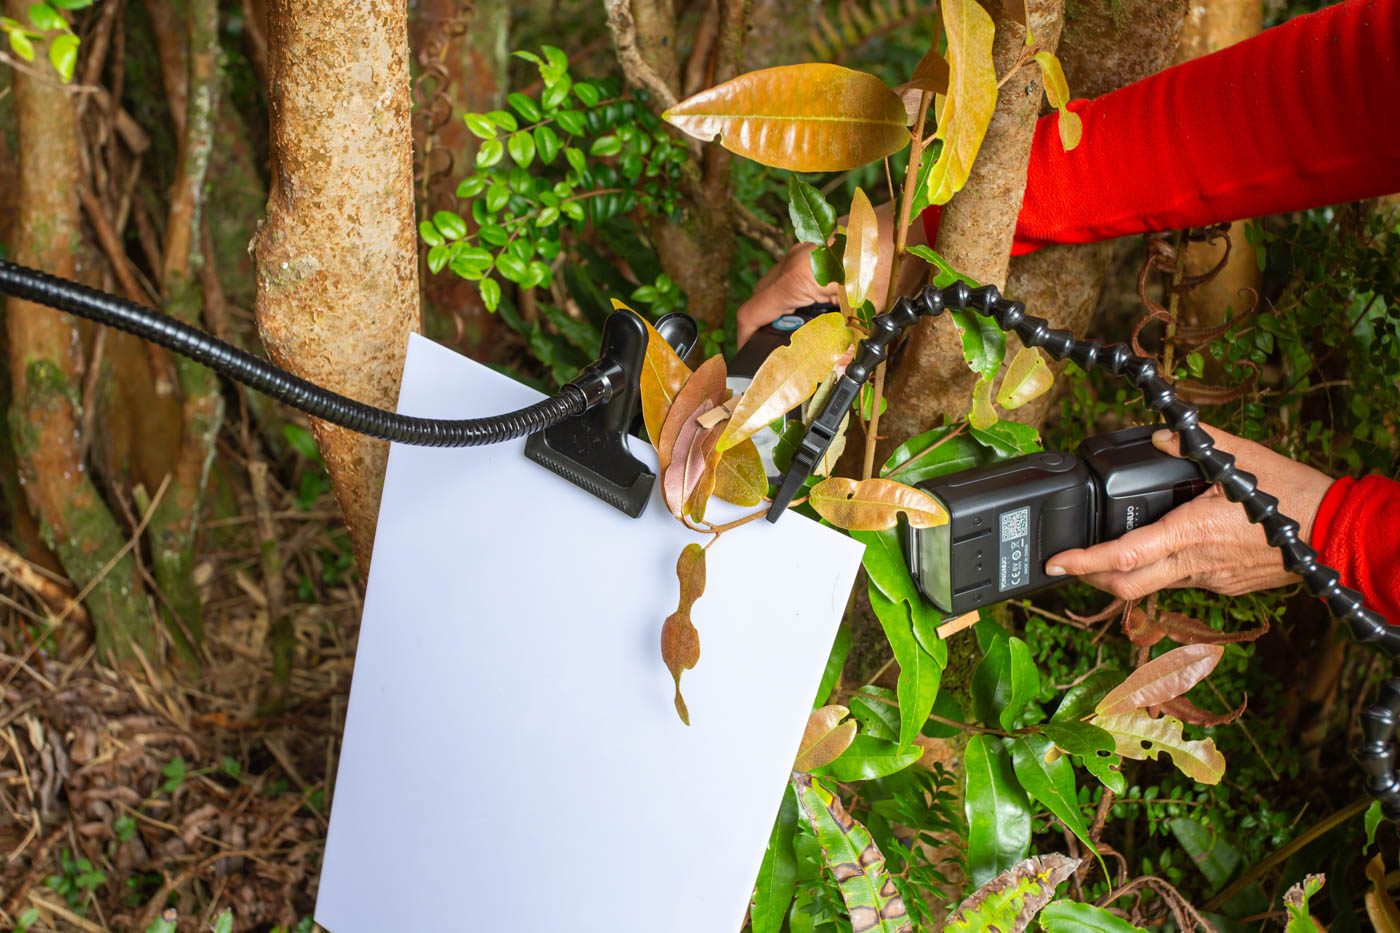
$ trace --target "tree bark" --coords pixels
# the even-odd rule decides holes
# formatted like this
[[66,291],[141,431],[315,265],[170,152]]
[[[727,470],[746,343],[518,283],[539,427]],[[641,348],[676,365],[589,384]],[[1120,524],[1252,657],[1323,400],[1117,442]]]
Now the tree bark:
[[[119,663],[132,663],[138,650],[154,662],[157,644],[133,558],[121,554],[125,538],[90,478],[81,457],[82,339],[73,319],[48,309],[12,299],[5,306],[13,397],[9,425],[27,501],[40,523],[42,536],[78,588],[90,588],[86,604],[94,624],[97,645],[103,656]],[[78,191],[81,178],[75,101],[58,82],[16,72],[13,92],[19,143],[17,225],[14,236],[16,261],[65,277],[75,277],[82,243]],[[23,0],[9,0],[9,15],[23,19],[27,5]]]
[[[274,361],[303,377],[370,404],[392,408],[396,400],[408,335],[419,327],[406,7],[384,0],[272,0],[267,4],[272,168],[267,217],[253,244],[259,280],[255,312],[263,341]],[[318,421],[312,425],[347,524],[361,573],[368,570],[388,445]]]
[[[411,11],[410,42],[416,66],[414,133],[419,217],[427,220],[436,210],[457,208],[455,186],[465,167],[471,166],[480,141],[467,130],[460,114],[500,109],[507,91],[509,5],[503,0],[478,0],[468,5],[455,0],[420,0]],[[431,330],[433,320],[449,322],[463,349],[478,359],[494,360],[497,317],[486,310],[475,284],[447,271],[434,275],[426,272],[426,244],[421,243],[424,320]]]
[[[1236,221],[1230,227],[1227,237],[1203,243],[1192,243],[1186,251],[1184,273],[1188,276],[1201,275],[1216,267],[1224,256],[1228,243],[1229,256],[1216,278],[1182,294],[1180,312],[1182,323],[1194,326],[1215,326],[1226,320],[1228,311],[1242,312],[1252,305],[1251,291],[1257,293],[1261,283],[1261,272],[1245,235],[1246,221]],[[1220,50],[1259,33],[1262,28],[1262,4],[1257,0],[1217,0],[1209,4],[1192,4],[1188,10],[1175,61],[1182,62]]]
[[[936,249],[959,271],[979,281],[1005,288],[1016,223],[1024,193],[1031,145],[1044,93],[1039,69],[1033,64],[1020,67],[1002,86],[992,120],[965,187],[955,195],[944,211]],[[880,425],[887,432],[880,458],[904,439],[936,424],[942,415],[960,415],[968,410],[975,379],[963,360],[959,333],[947,315],[920,323],[905,346],[887,393],[891,404]],[[1038,46],[1052,52],[1058,46],[1064,0],[1034,0],[1026,3],[1028,21]],[[1024,49],[1025,30],[1004,15],[998,17],[993,53],[998,75],[1007,76]]]

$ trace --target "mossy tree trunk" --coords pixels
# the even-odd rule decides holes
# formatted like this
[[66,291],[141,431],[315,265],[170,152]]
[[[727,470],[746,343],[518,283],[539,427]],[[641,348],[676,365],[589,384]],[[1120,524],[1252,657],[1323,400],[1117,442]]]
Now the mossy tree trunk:
[[[272,170],[266,220],[253,241],[258,281],[255,315],[265,345],[274,361],[303,377],[370,404],[392,408],[395,403],[409,333],[419,327],[419,312],[406,6],[386,0],[272,0],[267,4]],[[387,452],[386,444],[319,422],[313,425],[362,573],[368,569]]]
[[[86,601],[101,654],[118,663],[132,663],[138,650],[154,661],[157,640],[132,557],[123,553],[124,536],[93,483],[82,460],[80,396],[84,362],[81,334],[71,317],[24,302],[11,300],[5,305],[12,396],[10,427],[26,499],[38,520],[45,543],[57,554],[67,574],[80,589],[90,589]],[[65,277],[74,277],[82,243],[78,196],[80,164],[75,99],[58,83],[16,72],[13,93],[19,144],[17,220],[13,238],[16,261]],[[23,19],[25,0],[9,0],[8,14]]]

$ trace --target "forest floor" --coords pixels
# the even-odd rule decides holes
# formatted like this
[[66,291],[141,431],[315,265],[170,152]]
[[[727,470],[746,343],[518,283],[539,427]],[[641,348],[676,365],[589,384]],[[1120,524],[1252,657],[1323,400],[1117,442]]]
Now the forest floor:
[[285,589],[314,599],[288,602],[296,640],[296,662],[280,714],[259,714],[269,683],[269,602],[251,513],[209,521],[199,572],[206,606],[204,655],[198,668],[162,662],[122,673],[96,662],[89,641],[71,619],[40,640],[50,609],[10,576],[0,580],[0,603],[11,618],[0,625],[0,842],[0,931],[147,930],[165,914],[179,930],[207,931],[216,915],[231,908],[235,930],[308,931],[328,821],[328,806],[351,676],[361,597],[355,578],[327,587],[315,576],[316,554],[333,547],[340,520],[328,495],[320,498],[316,511],[299,510],[289,492],[276,504]]

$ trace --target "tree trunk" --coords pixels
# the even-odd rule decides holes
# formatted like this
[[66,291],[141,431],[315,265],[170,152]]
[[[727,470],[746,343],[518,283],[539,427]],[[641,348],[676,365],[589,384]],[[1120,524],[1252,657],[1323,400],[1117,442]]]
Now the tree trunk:
[[[1024,193],[1030,150],[1044,92],[1039,69],[1032,64],[1019,69],[1003,83],[990,126],[965,187],[955,196],[944,211],[936,248],[957,270],[979,281],[1005,287],[1016,222]],[[946,315],[918,324],[904,348],[889,388],[890,409],[880,423],[887,436],[880,456],[908,437],[932,426],[944,415],[960,415],[968,410],[975,379],[963,360],[957,329]],[[1061,30],[1063,0],[1026,2],[1026,10],[1036,42],[1044,50],[1055,51]],[[993,53],[998,75],[1006,76],[1024,50],[1025,30],[1004,16],[998,17]]]
[[[272,171],[266,220],[253,243],[259,279],[255,313],[263,340],[273,360],[303,377],[370,404],[394,408],[409,334],[419,327],[406,7],[383,0],[349,2],[272,0],[267,5]],[[347,525],[361,573],[368,570],[388,445],[318,421],[313,427]]]
[[[1223,322],[1231,308],[1237,314],[1250,306],[1261,282],[1261,272],[1244,232],[1246,221],[1237,221],[1231,225],[1227,236],[1208,242],[1191,244],[1186,253],[1184,272],[1187,276],[1201,275],[1216,267],[1224,256],[1228,240],[1229,256],[1216,278],[1182,294],[1180,312],[1182,323],[1194,326],[1214,326]],[[1181,62],[1212,53],[1258,34],[1262,28],[1262,6],[1259,0],[1217,0],[1209,4],[1193,4],[1189,9],[1176,57]]]
[[[13,397],[9,423],[26,497],[40,524],[42,536],[78,588],[91,588],[87,601],[100,653],[117,662],[131,662],[138,650],[154,662],[157,644],[135,565],[128,553],[120,557],[125,538],[89,477],[81,457],[82,340],[73,319],[48,309],[12,299],[5,305]],[[14,237],[16,261],[65,277],[74,277],[81,241],[79,206],[80,163],[74,98],[54,80],[15,73],[13,93],[19,143],[17,226]],[[23,19],[27,5],[23,0],[9,0],[9,15]]]
[[[185,55],[162,56],[162,67],[178,67],[169,59],[184,59],[185,80],[165,80],[173,112],[179,102],[187,108],[177,123],[183,130],[167,222],[161,281],[166,313],[186,324],[203,328],[203,305],[200,275],[203,266],[202,223],[205,181],[213,143],[220,84],[217,0],[192,0],[179,20],[186,29]],[[172,621],[192,653],[203,637],[202,606],[192,575],[195,564],[195,541],[207,481],[223,416],[223,403],[218,380],[210,370],[180,355],[174,359],[182,398],[181,437],[166,496],[153,513],[148,529],[156,580],[174,617]]]
[[[467,130],[461,114],[500,109],[507,91],[509,5],[503,0],[479,0],[469,5],[458,0],[420,0],[413,8],[410,23],[410,41],[416,63],[414,133],[419,217],[427,220],[436,210],[457,208],[455,187],[463,169],[472,166],[479,140]],[[418,244],[422,259],[424,319],[432,334],[434,321],[445,322],[464,350],[479,359],[494,360],[496,343],[492,338],[498,318],[486,310],[475,284],[447,271],[434,275],[426,272],[426,244]]]

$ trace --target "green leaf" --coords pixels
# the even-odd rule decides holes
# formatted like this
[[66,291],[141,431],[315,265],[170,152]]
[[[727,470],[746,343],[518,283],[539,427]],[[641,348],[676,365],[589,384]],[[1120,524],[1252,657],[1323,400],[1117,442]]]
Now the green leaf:
[[797,866],[793,843],[797,817],[796,797],[785,788],[783,798],[759,872],[750,913],[752,933],[780,933],[783,921],[796,891]]
[[484,306],[490,312],[494,312],[499,306],[502,294],[500,285],[495,279],[485,278],[479,284],[479,289]]
[[494,139],[496,134],[496,124],[488,115],[479,113],[465,113],[463,117],[466,127],[476,136],[484,140]]
[[566,147],[564,151],[566,160],[573,169],[581,175],[586,171],[586,158],[582,150],[575,147]]
[[1011,753],[1014,771],[1019,782],[1030,797],[1043,805],[1092,852],[1098,854],[1079,806],[1073,768],[1067,758],[1057,755],[1051,741],[1043,735],[1019,736],[1012,740]]
[[1374,847],[1376,831],[1385,818],[1379,801],[1373,801],[1364,814],[1364,826],[1366,837],[1366,849]]
[[427,221],[421,221],[418,226],[418,231],[422,240],[431,247],[442,247],[446,241],[435,225]]
[[947,661],[947,643],[937,637],[927,638],[928,632],[933,632],[942,621],[942,614],[922,597],[909,572],[896,529],[879,532],[852,532],[851,537],[865,545],[862,563],[871,585],[889,600],[905,604],[913,620],[912,628],[918,642],[941,668]]
[[1032,426],[1008,421],[999,421],[987,428],[970,427],[970,434],[981,444],[994,452],[998,458],[1005,459],[1039,451],[1041,447],[1038,432]]
[[1051,718],[1051,722],[1065,722],[1079,720],[1089,715],[1101,699],[1122,680],[1124,675],[1120,672],[1111,670],[1100,670],[1088,675],[1085,679],[1067,691]]
[[897,742],[899,738],[900,720],[897,698],[891,690],[874,685],[865,685],[848,699],[850,714],[862,725],[862,733],[886,741]]
[[1218,829],[1208,827],[1197,820],[1184,817],[1170,819],[1168,825],[1176,839],[1205,877],[1210,885],[1207,893],[1214,893],[1231,880],[1243,860],[1243,854],[1228,842]]
[[562,148],[562,143],[553,128],[547,125],[541,125],[534,130],[534,143],[541,162],[547,165],[552,164],[557,157]]
[[1106,910],[1093,905],[1063,900],[1049,904],[1040,914],[1039,921],[1046,933],[1146,933],[1143,929],[1131,924]]
[[903,770],[918,761],[924,750],[917,746],[905,749],[895,743],[878,739],[870,735],[857,735],[844,752],[834,760],[814,773],[829,776],[842,783],[870,780],[887,776]]
[[504,110],[494,110],[486,114],[497,128],[508,133],[515,131],[520,127],[514,115]]
[[529,132],[518,132],[511,135],[508,140],[507,146],[512,159],[522,168],[528,167],[534,160],[536,149],[534,138]]
[[28,17],[30,22],[35,28],[44,32],[67,29],[67,22],[49,3],[39,2],[31,5],[28,9]]
[[[1310,910],[1310,900],[1322,889],[1326,878],[1320,874],[1309,874],[1300,882],[1292,886],[1284,895],[1283,902],[1289,918],[1285,928],[1285,933],[1319,933],[1319,928],[1312,918]],[[1378,918],[1371,910],[1372,899],[1368,894],[1367,901],[1368,914],[1379,927],[1383,918]]]
[[908,604],[890,599],[873,584],[867,589],[872,608],[880,621],[900,669],[897,681],[900,721],[898,740],[901,748],[908,748],[919,734],[936,700],[941,679],[942,665],[920,646],[914,635]]
[[597,106],[601,98],[601,93],[595,85],[587,82],[578,82],[573,85],[573,92],[585,106],[591,108]]
[[1125,778],[1119,770],[1122,758],[1115,752],[1116,744],[1111,734],[1092,724],[1077,721],[1053,722],[1043,725],[1044,734],[1060,749],[1079,758],[1086,769],[1108,788],[1118,795],[1125,791]]
[[964,434],[949,437],[956,428],[952,426],[942,426],[912,437],[894,450],[881,469],[880,476],[887,478],[893,476],[903,483],[916,485],[926,480],[980,465],[988,460],[982,446]]
[[622,149],[621,139],[614,135],[605,135],[594,140],[589,149],[589,154],[596,157],[605,157],[617,155]]
[[990,724],[998,721],[1004,729],[1012,729],[1025,704],[1040,692],[1040,677],[1026,644],[1017,637],[995,640],[973,674],[973,698],[975,714],[980,721]]
[[543,115],[539,105],[535,100],[519,92],[513,92],[507,95],[507,103],[524,119],[532,123],[540,120]]
[[475,163],[478,168],[489,168],[498,164],[504,156],[505,152],[504,144],[498,139],[491,139],[483,142],[476,154]]
[[885,859],[866,828],[847,813],[840,800],[819,782],[806,775],[794,773],[792,780],[801,811],[813,830],[826,866],[836,880],[849,913],[860,920],[862,933],[912,933],[904,903],[887,871]]
[[456,189],[456,197],[463,199],[470,199],[481,193],[486,188],[490,181],[489,176],[479,175],[473,175],[465,178],[459,183]]
[[838,626],[835,639],[825,667],[814,704],[814,709],[826,704],[840,676],[852,644],[852,634],[849,626],[842,624]]
[[69,11],[88,8],[93,5],[93,0],[49,0],[50,5],[56,8]]
[[513,283],[520,284],[528,277],[528,268],[525,262],[513,255],[506,253],[500,255],[497,259],[497,268],[502,276]]
[[811,252],[810,263],[816,282],[822,286],[841,281],[845,277],[840,258],[832,247],[821,246]]
[[212,925],[212,933],[232,933],[234,919],[232,910],[226,909],[217,916]]
[[493,213],[498,212],[506,206],[511,196],[510,190],[504,183],[497,181],[488,188],[485,195],[485,202],[487,209]]
[[17,56],[27,62],[33,62],[35,58],[35,51],[31,41],[25,33],[19,30],[10,30],[8,34],[9,44]]
[[573,136],[578,136],[584,134],[586,127],[584,115],[580,111],[567,110],[558,112],[554,118],[558,125],[567,133]]
[[789,176],[788,194],[789,198],[789,215],[799,241],[825,246],[836,230],[836,210],[816,187],[801,181],[796,174]]
[[949,918],[943,929],[946,933],[1008,933],[1025,930],[1032,919],[1055,895],[1058,886],[1073,874],[1081,862],[1056,853],[1026,859],[984,884],[962,902]]
[[1031,834],[1031,809],[1025,792],[1016,781],[1005,747],[994,737],[978,734],[969,739],[964,758],[966,779],[965,807],[968,824],[968,859],[970,876],[974,884],[980,885],[1009,869],[1027,856]]
[[447,263],[448,259],[448,249],[440,243],[431,247],[428,252],[426,259],[429,270],[435,274],[441,271]]
[[993,319],[971,310],[948,309],[948,314],[960,331],[963,355],[970,368],[984,380],[992,380],[999,371],[1005,355],[1006,336]]
[[177,913],[173,908],[169,908],[161,916],[157,918],[146,928],[145,933],[177,933]]
[[79,47],[79,38],[71,32],[64,32],[53,39],[49,45],[48,56],[51,63],[65,83],[72,81],[77,60]]
[[458,240],[466,236],[468,231],[465,221],[456,213],[448,211],[437,211],[433,216],[432,220],[433,224],[446,240]]

